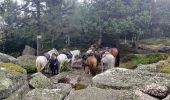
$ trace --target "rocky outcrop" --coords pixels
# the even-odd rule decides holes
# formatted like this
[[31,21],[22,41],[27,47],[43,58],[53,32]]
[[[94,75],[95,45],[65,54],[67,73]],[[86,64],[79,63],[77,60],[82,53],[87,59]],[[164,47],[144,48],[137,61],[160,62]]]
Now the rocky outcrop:
[[144,65],[140,64],[136,66],[138,67],[134,70],[148,71],[151,72],[156,73],[160,72],[160,64],[158,63],[155,63],[151,64]]
[[29,87],[27,83],[27,78],[26,71],[20,67],[20,70],[19,68],[16,68],[20,66],[15,66],[12,64],[2,64],[1,62],[0,67],[0,99],[11,100],[21,100],[24,95],[29,91]]
[[24,100],[63,100],[65,96],[66,95],[62,93],[61,90],[55,89],[35,89],[27,93],[25,97],[24,96]]
[[31,76],[34,78],[30,79],[29,85],[33,88],[45,88],[43,89],[48,88],[52,88],[52,84],[51,80],[44,75],[40,72],[36,73]]
[[35,66],[36,56],[26,55],[23,56],[21,56],[16,59],[18,59],[18,63],[20,66],[24,66],[35,67],[36,65]]
[[9,55],[2,53],[0,53],[0,62],[9,63],[13,63],[15,64],[19,61],[17,59]]
[[159,99],[151,96],[142,92],[139,90],[134,90],[136,96],[137,95],[139,98],[139,100],[159,100]]
[[35,56],[36,52],[37,51],[33,48],[27,45],[26,45],[22,53],[22,55],[31,55]]
[[70,84],[60,83],[56,83],[58,84],[53,83],[53,87],[51,88],[55,89],[59,89],[64,93],[69,94],[72,89],[72,86]]
[[81,90],[73,91],[75,90],[71,91],[71,93],[64,99],[67,100],[140,100],[137,98],[139,97],[135,95],[133,91],[121,90],[106,89],[102,89],[94,87],[88,87],[88,88]]
[[161,73],[152,73],[148,71],[134,70],[125,69],[121,68],[115,68],[108,70],[103,73],[100,74],[95,76],[94,78],[93,76],[92,82],[93,80],[93,85],[100,88],[105,88],[120,89],[118,90],[123,89],[131,89],[138,88],[145,85],[145,84],[154,83],[165,84],[167,80],[169,80],[170,75]]
[[165,98],[168,94],[168,87],[167,86],[163,86],[153,83],[145,86],[144,87],[142,90],[144,93],[148,94],[161,99]]

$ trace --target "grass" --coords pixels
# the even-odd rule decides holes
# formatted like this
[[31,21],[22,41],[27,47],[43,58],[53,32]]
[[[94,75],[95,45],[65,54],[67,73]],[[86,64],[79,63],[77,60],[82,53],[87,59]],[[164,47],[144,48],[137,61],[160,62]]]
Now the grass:
[[120,66],[124,68],[132,69],[136,68],[138,64],[148,64],[155,63],[161,60],[164,60],[168,58],[168,54],[162,53],[155,53],[151,54],[139,55],[130,55],[124,58]]
[[60,72],[66,72],[70,71],[70,68],[68,63],[67,62],[63,62],[63,63],[60,69]]
[[139,41],[143,44],[150,45],[158,45],[159,44],[170,45],[170,38],[158,38],[160,39],[156,38],[149,38],[151,39],[146,39]]
[[10,70],[10,71],[17,72],[24,72],[25,71],[24,68],[21,67],[17,65],[10,63],[0,63],[0,67],[6,68]]

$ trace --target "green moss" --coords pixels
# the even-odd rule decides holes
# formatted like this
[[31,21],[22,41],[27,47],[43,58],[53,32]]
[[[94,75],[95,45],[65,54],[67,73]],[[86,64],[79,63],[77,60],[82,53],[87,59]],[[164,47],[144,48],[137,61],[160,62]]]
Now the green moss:
[[166,73],[170,74],[170,66],[165,66],[167,67],[162,67],[161,70],[162,73]]
[[148,64],[155,63],[161,60],[164,60],[168,58],[168,55],[163,53],[152,53],[154,54],[139,55],[130,55],[124,58],[120,66],[124,68],[127,68],[132,69],[136,68],[138,64]]
[[10,63],[0,63],[0,67],[6,68],[12,71],[17,72],[24,72],[25,70],[21,67],[17,65]]
[[76,83],[76,84],[72,86],[75,90],[78,90],[87,88],[87,85],[82,84],[80,83]]
[[37,68],[33,66],[25,66],[23,67],[27,72],[28,73],[36,73],[37,72]]

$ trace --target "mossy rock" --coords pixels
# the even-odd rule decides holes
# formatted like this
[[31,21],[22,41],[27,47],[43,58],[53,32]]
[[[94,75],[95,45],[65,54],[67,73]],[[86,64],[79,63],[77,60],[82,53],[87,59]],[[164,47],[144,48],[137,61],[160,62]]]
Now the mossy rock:
[[82,83],[77,83],[74,85],[71,86],[76,90],[79,90],[87,88],[87,85],[81,84]]
[[16,72],[25,72],[25,69],[19,66],[12,63],[0,63],[0,67],[5,68],[11,71]]
[[166,60],[168,58],[168,54],[162,53],[150,53],[152,54],[148,54],[140,55],[142,54],[129,55],[124,58],[123,58],[122,62],[120,66],[124,68],[128,68],[132,69],[136,68],[138,64],[150,64],[155,63],[161,60]]

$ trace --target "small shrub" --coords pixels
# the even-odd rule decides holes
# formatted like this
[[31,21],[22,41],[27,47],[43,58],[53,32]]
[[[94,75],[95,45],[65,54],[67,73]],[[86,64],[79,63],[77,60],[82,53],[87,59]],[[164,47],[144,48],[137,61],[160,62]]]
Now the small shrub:
[[28,73],[36,73],[37,72],[37,68],[32,66],[25,66],[23,67],[27,72]]
[[163,53],[156,53],[152,54],[140,55],[131,55],[126,57],[128,58],[123,59],[122,64],[121,62],[121,67],[125,68],[129,68],[132,69],[136,67],[137,67],[138,64],[148,64],[155,63],[161,60],[164,60],[168,58],[168,55]]
[[87,88],[87,85],[81,84],[82,83],[77,83],[74,85],[71,86],[76,90],[79,90]]
[[67,62],[63,62],[62,66],[61,64],[60,72],[66,72],[70,71],[70,68],[68,63]]

